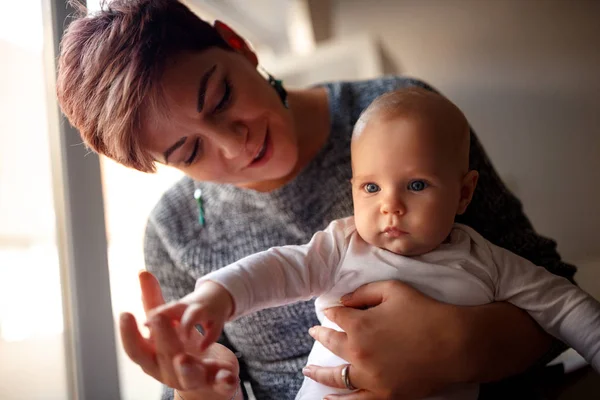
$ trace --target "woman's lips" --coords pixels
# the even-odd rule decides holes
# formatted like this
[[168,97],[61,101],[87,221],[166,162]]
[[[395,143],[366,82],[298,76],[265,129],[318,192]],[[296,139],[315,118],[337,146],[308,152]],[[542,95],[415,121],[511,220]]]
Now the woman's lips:
[[261,166],[267,163],[271,157],[273,153],[273,144],[270,138],[268,130],[263,143],[256,156],[248,166],[250,168]]

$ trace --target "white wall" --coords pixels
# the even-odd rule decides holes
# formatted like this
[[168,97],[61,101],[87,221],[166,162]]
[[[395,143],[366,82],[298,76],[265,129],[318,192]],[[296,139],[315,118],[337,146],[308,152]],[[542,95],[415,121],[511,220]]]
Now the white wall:
[[[501,175],[522,200],[526,210],[539,232],[557,239],[562,257],[571,261],[600,259],[600,155],[600,1],[503,0],[332,0],[331,34],[337,38],[365,31],[378,36],[384,51],[398,73],[413,75],[433,84],[462,108],[481,139]],[[592,263],[588,269],[600,270],[600,263]]]

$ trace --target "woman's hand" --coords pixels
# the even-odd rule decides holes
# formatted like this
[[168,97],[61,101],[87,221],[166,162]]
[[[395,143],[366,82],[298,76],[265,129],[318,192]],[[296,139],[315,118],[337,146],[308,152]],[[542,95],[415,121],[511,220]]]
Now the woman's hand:
[[[334,353],[352,364],[349,370],[350,382],[362,391],[341,397],[349,399],[408,399],[424,397],[442,388],[454,380],[453,373],[458,365],[448,369],[448,360],[455,360],[453,352],[457,346],[454,342],[456,336],[452,328],[455,312],[453,307],[446,304],[439,303],[397,280],[364,285],[351,295],[343,298],[344,307],[336,307],[326,310],[327,317],[344,329],[345,333],[317,326],[310,330],[311,335]],[[331,368],[320,368],[309,365],[309,377],[328,386],[344,387],[341,377],[342,366]]]
[[[134,316],[128,313],[122,313],[120,321],[120,329],[123,345],[128,356],[148,374],[164,384],[179,391],[185,400],[204,399],[231,399],[238,387],[239,364],[235,355],[227,348],[217,343],[213,344],[201,354],[198,350],[203,339],[201,334],[195,331],[184,344],[180,339],[179,326],[174,325],[168,317],[158,315],[148,321],[151,338],[144,338],[139,331]],[[164,303],[159,283],[153,275],[144,271],[139,276],[145,313]]]
[[[352,385],[362,390],[350,394],[330,397],[356,400],[377,399],[409,399],[425,397],[440,391],[453,383],[478,382],[496,380],[522,371],[535,362],[549,347],[550,339],[525,312],[507,303],[493,303],[481,306],[463,307],[437,302],[407,285],[397,281],[369,283],[341,300],[346,307],[335,307],[325,311],[328,318],[339,325],[346,332],[340,332],[322,327],[311,328],[311,335],[334,353],[350,363],[349,375]],[[343,366],[331,368],[308,366],[305,375],[327,386],[344,388],[341,373]]]

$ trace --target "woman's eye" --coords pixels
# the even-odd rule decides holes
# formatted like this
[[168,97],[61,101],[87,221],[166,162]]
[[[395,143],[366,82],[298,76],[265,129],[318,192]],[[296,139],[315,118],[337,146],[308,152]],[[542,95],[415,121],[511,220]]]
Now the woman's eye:
[[380,191],[380,188],[377,184],[373,183],[368,183],[364,185],[364,190],[368,193],[376,193],[376,192]]
[[417,180],[410,182],[408,186],[408,189],[412,191],[421,191],[428,187],[428,184],[425,182],[421,180]]
[[224,79],[224,92],[223,96],[217,105],[214,110],[216,112],[223,110],[228,104],[231,98],[231,85],[228,79]]
[[190,166],[194,161],[195,160],[200,149],[200,138],[197,138],[195,142],[194,141],[194,146],[191,154],[189,158],[184,162],[186,166]]

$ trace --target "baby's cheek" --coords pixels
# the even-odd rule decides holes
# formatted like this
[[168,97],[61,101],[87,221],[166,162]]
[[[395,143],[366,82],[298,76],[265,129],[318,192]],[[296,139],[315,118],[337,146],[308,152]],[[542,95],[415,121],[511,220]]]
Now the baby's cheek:
[[378,245],[374,242],[377,240],[377,236],[375,233],[375,223],[367,217],[358,215],[360,216],[355,216],[355,222],[357,231],[361,238],[367,242],[373,244]]

